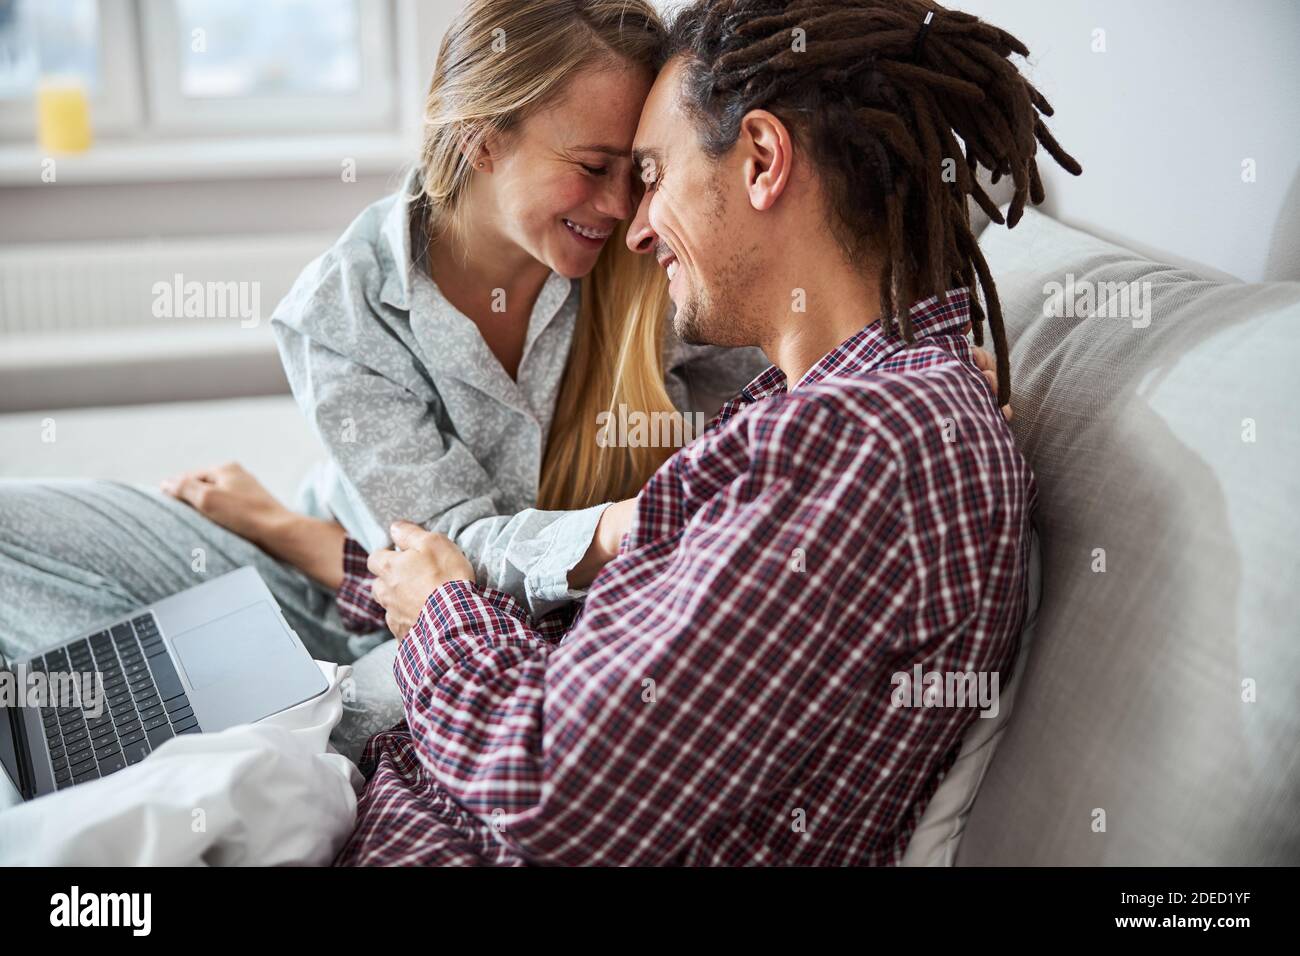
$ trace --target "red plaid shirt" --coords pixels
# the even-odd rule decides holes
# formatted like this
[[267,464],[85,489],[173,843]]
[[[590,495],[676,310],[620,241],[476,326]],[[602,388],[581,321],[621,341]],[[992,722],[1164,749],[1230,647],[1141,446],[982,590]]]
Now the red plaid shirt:
[[643,489],[623,551],[598,576],[576,620],[531,621],[513,597],[457,581],[437,589],[401,646],[395,666],[408,722],[371,739],[362,762],[369,779],[353,834],[338,858],[346,864],[887,864],[899,862],[911,832],[956,752],[975,707],[898,707],[893,677],[900,672],[997,672],[1006,683],[1023,619],[1033,480],[963,335],[970,303],[962,290],[913,307],[914,346],[871,324],[821,359],[790,393],[778,368],[768,369],[722,410],[709,432],[667,461]]

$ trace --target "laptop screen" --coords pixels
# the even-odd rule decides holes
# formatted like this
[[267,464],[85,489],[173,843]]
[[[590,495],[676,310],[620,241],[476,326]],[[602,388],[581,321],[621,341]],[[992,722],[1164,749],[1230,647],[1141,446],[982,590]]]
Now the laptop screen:
[[[17,711],[19,687],[14,675],[8,665],[6,658],[0,653],[0,761],[3,765],[5,774],[16,793],[21,791],[16,735],[20,730]],[[0,807],[6,802],[0,796]],[[1,788],[4,781],[0,781]]]

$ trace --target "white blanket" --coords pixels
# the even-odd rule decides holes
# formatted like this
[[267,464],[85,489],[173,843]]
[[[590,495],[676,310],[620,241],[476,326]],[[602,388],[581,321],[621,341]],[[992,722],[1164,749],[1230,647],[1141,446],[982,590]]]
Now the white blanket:
[[351,761],[329,748],[329,735],[342,716],[341,684],[349,677],[350,667],[318,662],[331,687],[322,695],[257,724],[234,727],[220,733],[183,735],[167,742],[145,760],[112,775],[0,811],[0,865],[160,865],[327,865],[353,829],[357,796],[364,781]]

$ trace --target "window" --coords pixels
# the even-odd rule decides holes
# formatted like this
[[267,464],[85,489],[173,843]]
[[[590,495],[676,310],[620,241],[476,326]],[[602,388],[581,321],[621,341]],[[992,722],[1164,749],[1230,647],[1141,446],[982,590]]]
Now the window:
[[260,0],[176,0],[177,18],[181,40],[180,89],[183,96],[197,98],[260,97],[270,95],[308,96],[356,94],[361,88],[361,61],[356,0],[301,0],[266,8],[259,18]]
[[34,93],[42,73],[75,79],[94,91],[99,85],[98,9],[94,0],[49,0],[40,4],[29,0],[0,0],[0,97],[8,99],[27,97]]
[[152,123],[159,131],[200,131],[371,130],[395,126],[394,71],[389,4],[367,0],[143,0],[145,48],[151,65],[148,84]]
[[92,123],[97,135],[137,134],[151,137],[214,134],[264,134],[398,130],[393,4],[387,0],[0,0],[0,137],[10,140],[31,138],[35,125],[34,94],[40,84],[51,81],[79,83],[90,96]]
[[[41,82],[79,83],[90,97],[96,130],[112,133],[138,128],[142,116],[138,84],[129,63],[136,60],[130,0],[0,0],[0,135],[9,138],[29,138],[35,130],[34,96]],[[113,51],[114,56],[104,57],[104,51]]]

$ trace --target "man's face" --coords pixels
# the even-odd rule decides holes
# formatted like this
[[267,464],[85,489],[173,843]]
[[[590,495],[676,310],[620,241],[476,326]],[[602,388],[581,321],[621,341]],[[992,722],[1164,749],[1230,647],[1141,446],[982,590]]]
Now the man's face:
[[756,344],[758,323],[754,307],[764,248],[754,235],[756,225],[743,188],[743,171],[725,155],[715,162],[700,148],[692,121],[679,106],[679,89],[683,68],[680,60],[674,60],[659,74],[643,109],[634,144],[634,163],[644,185],[644,193],[626,239],[632,251],[653,254],[668,274],[670,295],[677,309],[674,324],[678,336],[688,343],[736,346]]

